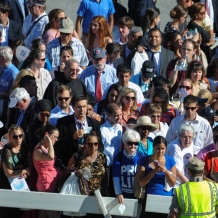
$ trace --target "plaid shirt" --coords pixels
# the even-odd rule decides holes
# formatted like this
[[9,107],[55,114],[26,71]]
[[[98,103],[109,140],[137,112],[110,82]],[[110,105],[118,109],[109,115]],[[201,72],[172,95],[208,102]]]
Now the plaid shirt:
[[[60,39],[60,37],[58,37],[50,42],[47,46],[46,53],[46,55],[52,65],[53,68],[59,66],[60,62],[60,50],[62,46]],[[71,48],[72,47],[74,54],[73,58],[77,60],[79,62],[80,66],[87,66],[89,62],[86,52],[86,51],[82,43],[77,39],[73,37],[70,43]]]

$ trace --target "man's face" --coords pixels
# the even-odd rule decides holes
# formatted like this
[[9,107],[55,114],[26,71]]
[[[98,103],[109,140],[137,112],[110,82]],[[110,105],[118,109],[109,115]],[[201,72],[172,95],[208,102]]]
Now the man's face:
[[72,33],[60,33],[60,36],[61,42],[69,43],[71,41],[72,37]]
[[191,6],[192,5],[192,1],[190,0],[177,0],[177,4],[180,5],[181,5],[186,8]]
[[119,25],[119,30],[120,36],[128,36],[129,32],[130,31],[128,27],[124,25]]
[[92,59],[92,62],[96,69],[100,71],[101,71],[105,68],[106,58],[107,57],[103,58]]
[[87,110],[87,100],[80,100],[82,101],[78,101],[75,105],[74,107],[73,105],[74,113],[75,117],[78,119],[84,118],[86,116]]
[[128,45],[129,43],[132,47],[136,47],[140,44],[143,34],[141,32],[137,32],[135,33],[129,34],[128,39]]
[[58,93],[57,96],[57,102],[59,106],[61,109],[65,109],[68,108],[69,104],[71,101],[71,97],[69,91],[66,90],[61,93]]
[[34,96],[38,95],[37,94],[37,88],[38,88],[35,80],[31,80],[30,83],[31,84],[27,87],[25,87],[25,88],[31,97]]
[[8,13],[4,13],[0,11],[0,23],[2,23],[6,21],[7,19],[8,21]]
[[71,63],[69,67],[65,66],[64,70],[64,74],[67,80],[70,81],[75,80],[77,77],[80,70],[79,69],[79,65],[76,63]]
[[162,39],[161,35],[159,31],[154,31],[150,32],[150,33],[148,37],[148,42],[151,48],[155,47],[155,48],[160,46],[161,45]]
[[42,6],[34,4],[30,5],[32,4],[28,5],[29,12],[30,12],[32,16],[36,16],[37,17],[41,15],[42,13]]
[[191,121],[195,120],[196,116],[196,112],[199,106],[195,103],[185,103],[184,106],[185,112],[185,116],[186,120],[190,120]]
[[120,121],[122,117],[122,110],[120,109],[116,109],[118,110],[113,110],[115,111],[111,114],[107,114],[109,122],[112,124],[118,124]]
[[15,106],[15,108],[19,109],[21,111],[25,111],[29,104],[29,100],[25,99],[22,100],[18,102],[17,103]]
[[192,61],[194,54],[196,53],[196,49],[194,49],[193,44],[191,42],[186,42],[188,43],[184,43],[182,46],[182,54],[183,58],[185,56],[189,62]]
[[119,72],[117,76],[119,81],[118,82],[121,86],[126,87],[128,87],[128,83],[131,77],[131,76],[130,72]]

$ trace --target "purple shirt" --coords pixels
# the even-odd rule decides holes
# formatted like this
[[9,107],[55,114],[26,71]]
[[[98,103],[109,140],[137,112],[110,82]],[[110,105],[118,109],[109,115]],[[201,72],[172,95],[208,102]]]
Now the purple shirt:
[[198,158],[204,161],[204,159],[207,153],[217,150],[217,147],[215,143],[211,143],[213,144],[210,144],[206,146],[199,151],[197,155],[197,159]]

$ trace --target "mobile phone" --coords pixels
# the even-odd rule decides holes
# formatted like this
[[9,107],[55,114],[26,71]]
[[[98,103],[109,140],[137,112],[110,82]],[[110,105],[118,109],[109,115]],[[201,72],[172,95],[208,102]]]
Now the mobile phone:
[[153,160],[153,162],[155,166],[159,165],[159,162],[155,160]]

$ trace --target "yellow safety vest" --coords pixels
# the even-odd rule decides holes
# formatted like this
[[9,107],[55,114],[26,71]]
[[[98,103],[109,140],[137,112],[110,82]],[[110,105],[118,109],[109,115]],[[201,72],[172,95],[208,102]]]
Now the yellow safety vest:
[[206,218],[216,218],[216,209],[218,198],[218,186],[215,184],[210,182],[204,181],[200,182],[188,182],[176,188],[176,192],[179,205],[181,209],[181,213],[179,217],[182,218],[201,218],[199,217]]

